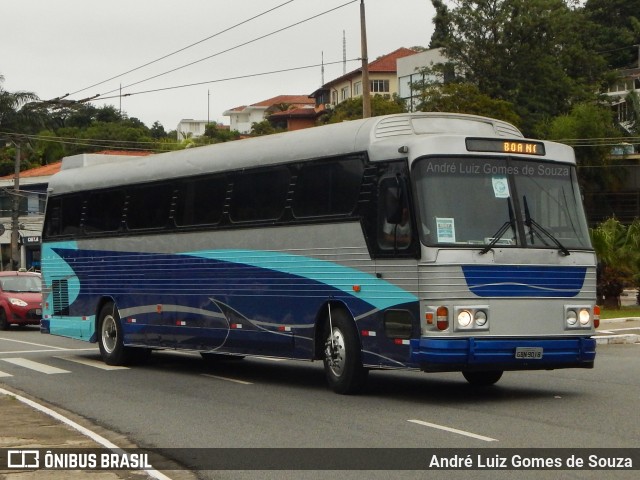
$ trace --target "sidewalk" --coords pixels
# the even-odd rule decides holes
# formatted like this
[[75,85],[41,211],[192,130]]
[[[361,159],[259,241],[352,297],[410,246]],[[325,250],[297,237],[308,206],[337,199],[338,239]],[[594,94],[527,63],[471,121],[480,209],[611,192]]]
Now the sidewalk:
[[[72,427],[53,417],[42,412],[11,395],[0,393],[0,449],[15,449],[19,450],[40,449],[45,451],[59,449],[100,449],[104,452],[111,453],[108,449]],[[62,480],[88,479],[95,480],[144,480],[148,479],[169,480],[194,480],[196,475],[186,470],[157,471],[153,469],[143,470],[67,470],[3,469],[9,462],[8,453],[1,453],[6,458],[0,458],[0,480],[31,480],[35,479]],[[69,412],[59,412],[59,408],[54,410],[73,422],[96,433],[100,437],[106,438],[120,448],[136,448],[136,446],[123,436],[109,432]],[[24,394],[15,392],[17,396],[24,398]],[[3,385],[3,390],[9,390]],[[44,463],[41,457],[40,464]],[[42,404],[41,400],[36,403]]]

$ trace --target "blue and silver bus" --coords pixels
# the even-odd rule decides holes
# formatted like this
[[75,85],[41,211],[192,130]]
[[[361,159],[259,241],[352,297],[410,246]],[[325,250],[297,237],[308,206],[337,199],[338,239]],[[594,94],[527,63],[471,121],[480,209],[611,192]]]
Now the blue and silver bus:
[[413,369],[428,372],[460,371],[471,384],[492,385],[507,371],[593,367],[595,355],[594,329],[600,321],[596,298],[596,261],[589,237],[578,184],[573,149],[559,143],[526,139],[516,127],[498,120],[462,114],[418,113],[385,116],[143,157],[116,160],[88,154],[64,159],[62,171],[51,178],[42,243],[44,294],[42,331],[97,343],[105,363],[118,365],[140,360],[156,348],[199,352],[206,358],[257,356],[323,361],[328,385],[338,393],[358,392],[372,369]]

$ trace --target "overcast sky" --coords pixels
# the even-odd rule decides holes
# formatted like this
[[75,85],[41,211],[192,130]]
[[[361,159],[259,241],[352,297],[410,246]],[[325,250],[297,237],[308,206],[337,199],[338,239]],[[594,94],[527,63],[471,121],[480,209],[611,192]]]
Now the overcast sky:
[[[168,130],[174,130],[181,119],[189,118],[229,123],[224,111],[237,106],[255,103],[282,94],[310,94],[321,85],[321,62],[324,54],[324,82],[343,75],[343,30],[346,37],[346,59],[360,58],[360,1],[340,0],[236,0],[232,1],[192,0],[185,2],[155,0],[0,0],[0,73],[5,79],[3,88],[8,91],[32,91],[45,101],[71,92],[69,99],[77,100],[97,94],[106,99],[92,102],[99,107],[109,103],[150,126],[157,120]],[[367,20],[368,52],[370,61],[401,47],[428,46],[433,30],[434,11],[430,0],[365,0]],[[200,41],[201,43],[145,67],[137,68]],[[212,83],[147,93],[140,92],[203,82]],[[312,66],[317,66],[284,73],[254,76],[261,73]],[[346,72],[359,68],[359,61],[347,61]],[[121,99],[117,96],[122,86],[122,94],[136,93]]]

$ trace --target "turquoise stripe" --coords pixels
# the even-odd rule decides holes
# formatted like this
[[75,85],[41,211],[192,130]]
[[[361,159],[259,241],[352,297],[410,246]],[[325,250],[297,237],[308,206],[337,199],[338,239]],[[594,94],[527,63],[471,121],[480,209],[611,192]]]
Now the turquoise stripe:
[[[304,256],[270,251],[242,250],[210,250],[184,253],[183,255],[193,256],[207,259],[246,265],[258,268],[265,269],[300,277],[327,285],[364,301],[381,310],[400,304],[418,301],[415,295],[373,275],[332,262],[317,259]],[[354,284],[360,286],[360,293],[353,290]]]

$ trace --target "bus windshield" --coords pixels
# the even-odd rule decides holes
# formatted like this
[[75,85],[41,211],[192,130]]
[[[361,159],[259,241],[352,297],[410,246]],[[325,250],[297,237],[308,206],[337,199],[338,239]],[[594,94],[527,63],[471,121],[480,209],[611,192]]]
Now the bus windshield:
[[494,246],[544,248],[558,249],[567,256],[569,248],[578,249],[591,248],[574,166],[568,164],[505,159],[463,157],[453,158],[430,157],[418,160],[413,169],[421,219],[421,241],[427,245],[455,244],[460,245],[475,245],[482,249]]

